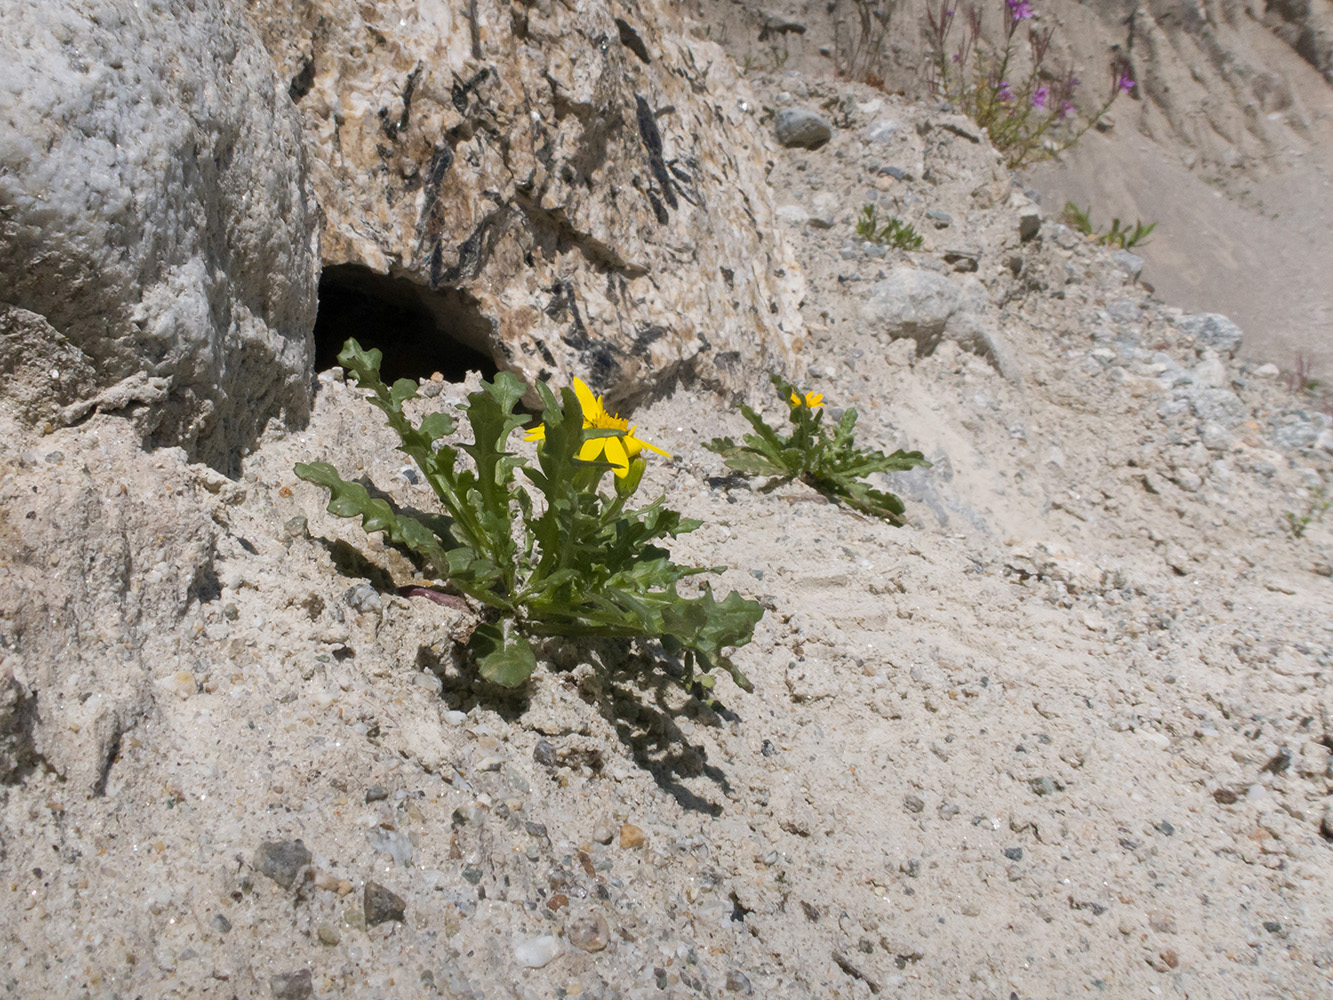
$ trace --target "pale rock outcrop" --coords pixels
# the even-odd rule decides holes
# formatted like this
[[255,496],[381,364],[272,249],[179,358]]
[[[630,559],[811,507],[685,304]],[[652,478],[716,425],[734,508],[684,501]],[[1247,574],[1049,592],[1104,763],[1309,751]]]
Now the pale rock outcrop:
[[150,444],[179,444],[211,463],[229,467],[272,417],[300,418],[307,412],[317,273],[315,210],[305,183],[299,131],[284,87],[238,6],[226,0],[196,0],[187,17],[165,0],[51,0],[0,6],[0,219],[0,336],[6,347],[4,399],[24,418],[80,419],[94,408],[133,407]]
[[323,224],[324,265],[361,265],[366,276],[389,275],[406,283],[447,334],[528,379],[578,373],[616,404],[644,393],[647,383],[689,366],[708,382],[733,385],[758,368],[785,368],[803,341],[800,276],[785,244],[770,242],[776,219],[765,187],[766,147],[736,68],[717,45],[686,33],[672,4],[657,0],[502,3],[481,0],[415,5],[371,5],[342,0],[253,0],[247,7],[300,108]]
[[[102,794],[123,734],[151,712],[155,687],[196,683],[188,669],[182,677],[179,652],[192,633],[182,624],[193,604],[216,597],[218,585],[214,570],[215,523],[194,495],[192,480],[202,466],[189,467],[180,448],[163,448],[146,457],[131,423],[103,417],[35,439],[10,417],[0,416],[0,502],[0,782],[17,779],[39,759],[84,794]],[[233,489],[222,475],[203,470],[217,489]]]
[[860,309],[860,321],[876,335],[889,340],[909,339],[915,342],[917,355],[929,356],[946,340],[956,343],[960,348],[985,358],[1008,379],[1020,380],[1016,362],[999,334],[997,313],[981,283],[968,274],[957,281],[935,271],[900,265],[891,268],[886,276],[872,285]]

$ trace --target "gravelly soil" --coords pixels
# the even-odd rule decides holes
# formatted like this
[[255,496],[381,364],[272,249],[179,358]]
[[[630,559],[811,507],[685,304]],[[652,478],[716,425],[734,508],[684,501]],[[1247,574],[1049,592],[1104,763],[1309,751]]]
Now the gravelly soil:
[[[675,546],[679,560],[728,566],[714,586],[741,590],[770,609],[737,661],[757,688],[749,695],[722,681],[715,709],[683,694],[655,662],[625,649],[554,648],[527,690],[509,698],[478,684],[455,650],[469,614],[393,594],[413,573],[399,556],[323,511],[324,495],[291,475],[295,460],[330,459],[412,506],[428,496],[360,395],[326,372],[310,427],[265,441],[235,483],[163,451],[150,477],[126,427],[108,416],[31,443],[15,430],[1,458],[7,524],[38,481],[157,491],[164,521],[193,504],[213,520],[216,586],[191,596],[148,664],[149,708],[122,729],[95,795],[30,761],[0,794],[0,981],[14,996],[941,997],[1151,996],[1317,998],[1333,987],[1333,701],[1332,526],[1317,519],[1296,539],[1285,514],[1306,512],[1331,470],[1329,419],[1255,364],[1229,361],[1181,333],[1176,312],[1147,296],[1112,257],[1050,224],[1022,244],[1008,179],[992,170],[993,154],[921,110],[854,87],[810,84],[797,101],[833,100],[845,125],[827,148],[776,153],[771,178],[778,199],[821,221],[789,228],[809,286],[805,316],[817,336],[800,383],[859,413],[862,445],[922,448],[934,465],[891,482],[908,502],[912,523],[898,530],[826,502],[803,487],[732,478],[701,440],[746,429],[738,415],[689,385],[633,414],[642,434],[676,456],[652,467],[644,485],[705,525]],[[941,254],[961,245],[982,251],[976,278],[1005,368],[947,342],[923,358],[861,317],[867,288],[895,265],[951,270]],[[853,238],[854,213],[871,198],[928,236],[920,253],[883,252]],[[893,118],[921,166],[901,181],[876,170],[899,152],[865,140],[863,128]],[[783,407],[756,372],[754,400],[778,420]],[[760,80],[756,115],[779,105],[778,82]],[[30,664],[9,644],[3,664],[21,683]],[[459,401],[467,387],[444,384],[432,404]]]

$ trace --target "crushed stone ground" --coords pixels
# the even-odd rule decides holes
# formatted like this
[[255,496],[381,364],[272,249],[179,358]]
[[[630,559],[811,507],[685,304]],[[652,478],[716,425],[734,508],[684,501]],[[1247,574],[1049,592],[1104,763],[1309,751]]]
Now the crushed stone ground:
[[[688,385],[632,414],[641,434],[676,456],[651,466],[643,488],[705,524],[674,547],[678,561],[729,566],[713,584],[761,600],[769,611],[736,661],[757,687],[748,695],[722,680],[714,710],[621,650],[553,649],[526,691],[507,699],[479,686],[455,651],[467,614],[392,594],[411,567],[352,524],[325,515],[323,492],[293,477],[294,461],[328,459],[409,505],[428,507],[428,494],[360,394],[326,372],[310,427],[266,440],[234,483],[185,463],[188,494],[216,523],[216,594],[191,604],[153,672],[153,710],[126,731],[97,797],[38,767],[0,795],[0,982],[13,996],[702,997],[1316,997],[1333,990],[1333,714],[1330,520],[1313,520],[1299,539],[1287,527],[1330,479],[1327,416],[1257,365],[1221,359],[1180,331],[1178,312],[1146,295],[1112,257],[1047,223],[1025,244],[1006,196],[973,195],[984,164],[970,139],[930,125],[931,113],[852,85],[809,83],[803,103],[830,101],[846,121],[828,148],[776,153],[770,179],[781,203],[804,207],[788,231],[810,286],[804,312],[816,339],[798,379],[837,409],[856,407],[863,446],[921,448],[934,466],[884,482],[907,500],[912,523],[898,530],[828,503],[803,487],[734,478],[701,441],[746,430],[735,411]],[[948,343],[919,359],[859,319],[868,288],[895,264],[942,269],[947,248],[980,248],[979,272],[1011,370]],[[854,237],[855,213],[871,199],[928,236],[920,253],[883,252]],[[880,119],[896,119],[923,167],[905,181],[877,171],[892,155],[861,132]],[[41,452],[94,453],[117,435],[112,417],[43,438]],[[1238,400],[1222,435],[1199,416],[1207,387]],[[33,468],[12,445],[4,453],[8,510]],[[262,845],[300,840],[307,851],[284,869]],[[752,401],[781,418],[759,372]],[[756,79],[765,106],[789,81]],[[445,384],[432,404],[461,400],[465,387]]]

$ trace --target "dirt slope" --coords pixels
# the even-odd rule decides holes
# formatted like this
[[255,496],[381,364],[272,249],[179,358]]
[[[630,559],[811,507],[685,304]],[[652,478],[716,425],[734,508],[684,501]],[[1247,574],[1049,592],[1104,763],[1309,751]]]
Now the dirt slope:
[[[810,287],[804,310],[815,340],[801,383],[860,413],[863,445],[921,447],[934,466],[888,483],[908,500],[912,524],[893,530],[790,485],[768,492],[730,475],[700,441],[746,426],[723,402],[686,387],[633,415],[641,433],[676,457],[653,465],[643,487],[705,523],[676,546],[680,560],[728,566],[717,583],[760,599],[770,611],[738,658],[756,693],[722,684],[716,710],[682,694],[655,663],[627,650],[556,649],[519,697],[482,687],[455,653],[467,614],[392,595],[411,567],[323,509],[325,496],[290,473],[295,460],[329,459],[414,506],[428,495],[369,406],[333,372],[321,374],[314,419],[305,433],[267,438],[234,482],[165,450],[148,477],[128,426],[108,415],[36,440],[8,426],[0,453],[5,587],[19,574],[57,574],[48,551],[21,545],[49,490],[87,488],[155,497],[164,521],[200,508],[212,519],[214,590],[193,597],[151,664],[152,710],[120,734],[95,793],[51,773],[24,743],[24,637],[5,631],[5,748],[16,762],[0,797],[0,981],[16,996],[701,997],[1115,997],[1316,998],[1333,987],[1332,600],[1333,524],[1317,519],[1296,539],[1285,515],[1307,513],[1330,479],[1333,431],[1313,396],[1290,396],[1272,371],[1229,359],[1187,334],[1179,313],[1134,285],[1119,261],[1050,223],[1023,244],[1010,182],[958,123],[861,87],[756,76],[751,114],[794,100],[839,108],[842,124],[828,147],[774,154],[771,182]],[[862,313],[872,285],[898,267],[952,274],[987,323],[1000,366],[947,340],[923,358]],[[886,252],[851,235],[856,211],[871,198],[927,235],[920,253]],[[958,275],[941,255],[955,245],[981,248],[980,270]],[[919,156],[921,172],[901,181],[877,171],[900,154]],[[868,141],[866,128],[894,120],[901,146]],[[457,403],[467,387],[444,383],[430,405]],[[754,400],[781,420],[756,371]]]

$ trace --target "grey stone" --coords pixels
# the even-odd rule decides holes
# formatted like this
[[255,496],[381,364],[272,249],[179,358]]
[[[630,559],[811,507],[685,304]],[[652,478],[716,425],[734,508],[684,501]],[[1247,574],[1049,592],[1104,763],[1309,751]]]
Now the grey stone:
[[869,296],[860,309],[860,319],[875,333],[882,333],[889,339],[911,338],[917,342],[919,355],[928,355],[936,348],[943,336],[949,318],[957,308],[960,300],[959,288],[948,278],[935,272],[902,266],[893,268],[885,279],[870,286]]
[[780,144],[788,148],[799,148],[816,149],[827,143],[832,137],[832,126],[816,112],[798,108],[785,108],[777,113],[774,120],[774,134]]
[[1058,790],[1058,787],[1053,779],[1047,776],[1035,778],[1029,780],[1029,786],[1034,793],[1039,796],[1046,796],[1055,794]]
[[769,9],[765,9],[761,14],[761,26],[758,40],[762,42],[774,36],[784,36],[788,34],[804,35],[807,29],[805,25],[789,18],[780,12]]
[[1234,357],[1241,347],[1243,340],[1243,333],[1237,325],[1223,314],[1197,313],[1183,316],[1176,320],[1176,326],[1181,332],[1193,337],[1199,342],[1228,357]]
[[936,210],[932,209],[925,212],[926,218],[934,222],[937,228],[946,228],[952,224],[952,216],[948,213],[941,210]]
[[906,171],[899,167],[891,165],[884,165],[879,168],[878,174],[890,176],[897,180],[906,180],[911,178]]
[[1230,432],[1219,424],[1211,421],[1203,421],[1199,427],[1200,442],[1210,451],[1219,452],[1229,452],[1234,444],[1234,439]]
[[1119,299],[1106,303],[1106,313],[1117,323],[1129,324],[1139,322],[1142,317],[1142,309],[1137,301],[1129,299]]
[[1053,242],[1058,246],[1064,249],[1073,249],[1085,241],[1082,235],[1066,225],[1057,223],[1048,228],[1048,234]]
[[1003,854],[1008,860],[1015,861],[1021,861],[1023,857],[1023,849],[1020,847],[1011,847],[1003,850]]
[[[273,417],[297,422],[308,413],[319,260],[316,255],[318,214],[305,167],[298,117],[241,5],[219,0],[198,0],[187,17],[163,17],[156,8],[107,0],[49,0],[40,4],[6,4],[0,27],[0,198],[6,213],[0,229],[0,280],[7,303],[43,320],[63,341],[58,353],[45,337],[37,352],[63,356],[61,392],[69,422],[94,410],[136,409],[138,430],[156,444],[180,444],[199,459],[227,468]],[[18,315],[12,312],[0,319],[0,342]],[[5,384],[0,395],[25,392]]]
[[862,132],[862,138],[869,143],[882,143],[891,140],[899,130],[900,126],[897,122],[889,119],[881,119],[866,127]]
[[1132,280],[1137,280],[1141,273],[1145,262],[1142,258],[1125,250],[1118,250],[1112,256],[1113,263]]
[[904,807],[911,813],[919,813],[923,811],[925,804],[923,800],[918,796],[914,794],[909,794],[904,798],[903,803]]
[[1019,233],[1021,241],[1026,242],[1032,239],[1039,233],[1041,226],[1041,214],[1035,207],[1021,211],[1019,215]]
[[382,607],[382,598],[376,589],[370,585],[365,583],[355,584],[344,593],[344,600],[351,609],[359,613],[379,612]]
[[1285,450],[1296,450],[1314,447],[1319,437],[1319,429],[1309,422],[1303,421],[1296,421],[1277,428],[1272,432],[1271,437],[1274,445]]
[[295,972],[278,974],[271,977],[270,984],[272,996],[281,1000],[303,1000],[313,995],[313,987],[311,971],[306,968]]
[[1197,385],[1209,388],[1224,388],[1227,383],[1227,374],[1225,366],[1219,359],[1211,355],[1193,368],[1191,372],[1192,381]]
[[367,925],[371,926],[390,921],[402,922],[405,917],[405,902],[403,898],[377,882],[368,881],[364,887],[363,898],[364,913]]
[[955,341],[961,348],[986,359],[1006,378],[1014,382],[1021,382],[1021,371],[1012,351],[1000,332],[992,309],[974,308],[959,308],[946,322],[945,337]]
[[312,855],[301,839],[273,842],[263,842],[255,852],[253,863],[255,868],[285,889],[291,890],[300,877],[309,878],[309,866],[312,860]]
[[1241,400],[1232,392],[1226,389],[1192,387],[1178,390],[1180,400],[1188,403],[1195,416],[1201,421],[1211,421],[1228,430],[1233,429],[1246,419],[1248,411]]

